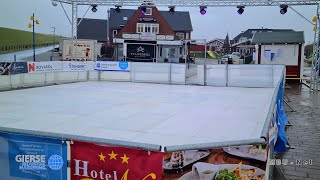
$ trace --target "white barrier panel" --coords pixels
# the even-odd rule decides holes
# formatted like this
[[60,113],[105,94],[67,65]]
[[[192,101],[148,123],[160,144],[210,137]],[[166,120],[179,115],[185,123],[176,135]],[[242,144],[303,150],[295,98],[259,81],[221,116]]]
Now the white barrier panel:
[[50,72],[52,73],[46,73],[46,80],[45,78],[46,84],[52,84],[56,83],[55,78],[55,72]]
[[206,65],[206,85],[212,86],[216,86],[223,87],[227,86],[227,65]]
[[58,61],[50,61],[46,62],[28,62],[28,73],[43,73],[47,72],[62,71],[62,62]]
[[10,75],[11,77],[11,84],[12,88],[17,88],[22,86],[23,80],[22,80],[24,75],[26,74],[17,74],[15,75]]
[[21,82],[20,82],[22,86],[32,86],[37,85],[35,86],[44,85],[46,81],[46,73],[33,73],[35,74],[31,73],[32,74],[28,73],[30,74],[19,74],[22,78]]
[[55,72],[55,81],[60,83],[67,82],[75,82],[79,81],[79,72]]
[[97,61],[95,65],[95,68],[93,69],[100,71],[130,71],[130,64],[129,62],[125,62],[121,61],[120,62],[114,61]]
[[275,87],[280,80],[282,74],[283,72],[285,77],[285,65],[273,65],[274,72],[273,73],[274,81],[274,85],[273,83],[274,87]]
[[88,80],[91,81],[95,81],[99,80],[99,71],[89,71],[88,74]]
[[87,71],[83,71],[81,72],[77,72],[79,73],[78,76],[78,81],[88,81],[88,72]]
[[93,62],[85,62],[69,61],[66,61],[62,62],[63,71],[90,71],[94,70],[94,67],[95,63]]
[[228,65],[228,86],[233,87],[265,87],[263,88],[269,87],[273,87],[273,84],[274,80],[273,75],[274,71],[272,66],[268,65]]
[[160,83],[164,83],[169,84],[170,82],[170,64],[168,63],[131,63],[131,67],[132,71],[131,76],[132,74],[132,81],[135,82],[141,82]]
[[197,84],[202,85],[204,85],[204,65],[197,65]]
[[129,82],[131,81],[130,72],[113,71],[101,71],[100,74],[100,80],[103,81],[122,81]]
[[6,89],[11,87],[10,76],[8,75],[0,75],[0,89]]
[[185,84],[186,82],[186,66],[183,64],[171,64],[171,84]]

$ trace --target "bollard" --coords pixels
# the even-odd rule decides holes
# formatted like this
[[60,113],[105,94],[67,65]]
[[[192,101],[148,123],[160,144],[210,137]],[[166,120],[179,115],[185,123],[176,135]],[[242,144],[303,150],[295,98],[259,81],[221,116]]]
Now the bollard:
[[54,60],[53,59],[53,56],[50,56],[50,61]]
[[16,62],[16,54],[14,54],[14,62]]

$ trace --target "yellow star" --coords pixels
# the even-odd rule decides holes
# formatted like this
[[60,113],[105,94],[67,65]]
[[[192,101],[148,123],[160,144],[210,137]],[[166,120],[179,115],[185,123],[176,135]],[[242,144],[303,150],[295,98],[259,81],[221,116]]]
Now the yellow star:
[[127,163],[128,164],[129,157],[125,156],[127,155],[125,153],[123,157],[121,157],[122,161],[122,163]]
[[105,156],[101,153],[98,155],[100,159],[100,161],[104,161],[105,163],[105,157],[107,156]]
[[110,160],[115,159],[116,161],[116,156],[119,154],[115,154],[112,150],[112,153],[107,155],[111,156],[110,157]]

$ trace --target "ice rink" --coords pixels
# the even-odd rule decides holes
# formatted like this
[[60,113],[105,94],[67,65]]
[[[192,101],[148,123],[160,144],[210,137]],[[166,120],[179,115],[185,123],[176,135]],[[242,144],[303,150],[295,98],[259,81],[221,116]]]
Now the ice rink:
[[267,116],[274,91],[274,88],[244,88],[197,86],[171,85],[117,82],[84,82],[11,91],[0,92],[0,126],[5,127],[40,131],[118,140],[166,146],[246,140],[259,139]]

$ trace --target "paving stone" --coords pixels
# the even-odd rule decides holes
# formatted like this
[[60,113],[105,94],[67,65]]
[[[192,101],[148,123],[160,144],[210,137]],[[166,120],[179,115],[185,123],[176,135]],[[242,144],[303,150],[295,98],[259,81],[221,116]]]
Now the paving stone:
[[[293,162],[293,165],[281,166],[287,179],[312,180],[320,180],[320,93],[314,93],[310,92],[306,86],[297,84],[288,84],[292,88],[284,90],[286,94],[290,100],[289,104],[291,105],[296,112],[287,112],[288,120],[294,126],[286,127],[286,132],[288,139],[290,145],[295,147],[295,149],[291,149],[284,153],[278,158],[288,159],[289,162]],[[307,160],[312,158],[312,165],[296,165],[296,160],[298,159]],[[285,106],[286,111],[290,109],[286,106]]]

